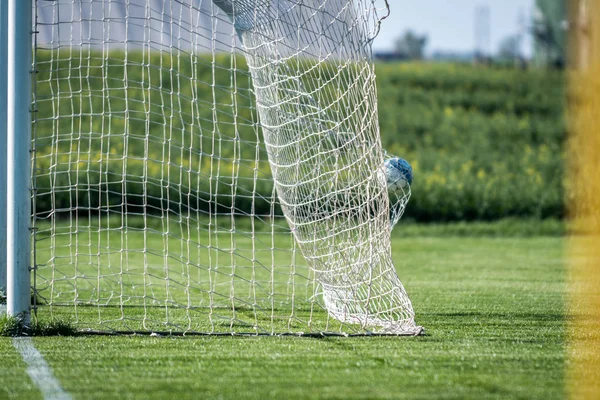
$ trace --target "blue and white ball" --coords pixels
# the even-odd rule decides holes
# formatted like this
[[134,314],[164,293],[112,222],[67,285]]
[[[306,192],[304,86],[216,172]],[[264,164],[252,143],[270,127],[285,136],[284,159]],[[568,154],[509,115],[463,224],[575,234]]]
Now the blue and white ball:
[[408,185],[412,184],[413,176],[413,171],[411,165],[405,160],[399,157],[396,157],[385,160],[384,165],[388,191],[394,192],[405,189]]

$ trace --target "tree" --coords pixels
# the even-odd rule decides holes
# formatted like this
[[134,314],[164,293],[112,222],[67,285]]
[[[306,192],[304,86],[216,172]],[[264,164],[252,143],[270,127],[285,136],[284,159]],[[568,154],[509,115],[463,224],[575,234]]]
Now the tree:
[[537,64],[544,65],[563,66],[566,60],[565,47],[566,42],[567,12],[566,0],[536,0],[536,8],[533,17],[531,32],[534,40],[534,59]]
[[400,56],[404,58],[411,59],[423,59],[425,49],[428,39],[426,35],[419,35],[411,30],[407,30],[404,34],[396,39],[394,43],[394,48],[396,53]]
[[498,58],[503,61],[510,60],[517,60],[521,58],[521,37],[518,35],[512,35],[504,37],[500,43],[498,51]]

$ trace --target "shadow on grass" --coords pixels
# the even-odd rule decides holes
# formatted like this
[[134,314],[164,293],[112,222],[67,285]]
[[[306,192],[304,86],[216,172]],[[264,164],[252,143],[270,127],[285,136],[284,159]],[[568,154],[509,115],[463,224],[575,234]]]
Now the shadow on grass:
[[508,312],[489,312],[467,311],[462,312],[451,312],[429,313],[421,313],[420,317],[430,316],[434,318],[439,317],[446,319],[449,317],[474,317],[488,320],[491,319],[513,319],[515,320],[524,319],[532,321],[561,321],[565,320],[565,314],[558,312]]
[[33,321],[26,323],[19,317],[0,316],[0,336],[10,337],[25,336],[74,336],[79,334],[72,324],[66,321],[58,320],[45,322]]

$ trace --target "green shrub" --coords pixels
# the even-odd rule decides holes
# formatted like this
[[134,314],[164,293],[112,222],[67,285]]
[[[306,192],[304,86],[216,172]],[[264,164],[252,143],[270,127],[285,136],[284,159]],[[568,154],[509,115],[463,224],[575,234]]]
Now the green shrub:
[[[97,213],[111,209],[134,213],[144,210],[159,213],[166,209],[174,213],[223,211],[234,208],[240,213],[269,214],[273,187],[270,170],[254,112],[251,87],[242,58],[226,55],[194,59],[184,54],[172,58],[156,54],[130,53],[125,68],[123,52],[83,53],[79,56],[39,51],[37,64],[36,185],[36,212],[67,211],[76,207],[83,212]],[[406,212],[407,217],[420,221],[495,219],[507,217],[563,218],[564,156],[565,125],[563,116],[564,78],[560,72],[507,70],[436,64],[378,64],[379,118],[384,149],[405,158],[414,165],[413,197]],[[228,87],[235,78],[238,90],[235,96]],[[315,69],[311,73],[323,78],[326,70]],[[69,118],[52,118],[57,110]],[[162,64],[161,70],[148,66]],[[121,209],[125,195],[127,208]],[[212,176],[219,170],[219,181]]]
[[466,220],[482,219],[489,220],[507,217],[563,218],[564,214],[563,197],[565,156],[563,146],[566,134],[563,112],[564,102],[564,78],[561,72],[508,70],[498,70],[459,65],[383,64],[378,67],[380,121],[383,145],[390,153],[400,155],[411,162],[415,170],[412,198],[405,216],[421,221]]

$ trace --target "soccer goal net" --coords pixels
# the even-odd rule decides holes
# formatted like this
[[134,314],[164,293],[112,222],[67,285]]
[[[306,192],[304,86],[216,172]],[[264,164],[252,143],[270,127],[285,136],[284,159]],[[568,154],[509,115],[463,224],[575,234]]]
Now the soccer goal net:
[[397,275],[391,256],[390,233],[408,200],[409,188],[391,198],[385,181],[384,154],[379,137],[375,75],[370,48],[388,4],[367,0],[34,0],[33,113],[33,275],[36,313],[73,320],[80,329],[107,331],[146,331],[271,334],[288,333],[367,333],[417,334],[421,329],[414,323],[412,306]]

